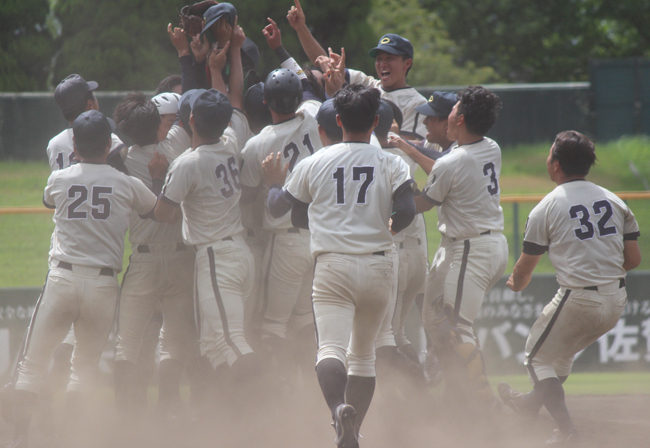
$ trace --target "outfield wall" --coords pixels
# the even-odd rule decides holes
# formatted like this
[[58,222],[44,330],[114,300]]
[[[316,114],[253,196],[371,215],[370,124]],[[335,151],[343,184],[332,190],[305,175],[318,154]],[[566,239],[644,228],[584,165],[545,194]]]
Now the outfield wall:
[[[538,315],[554,295],[558,287],[553,274],[535,275],[528,288],[520,293],[514,293],[505,286],[506,277],[500,280],[486,298],[481,313],[474,326],[484,351],[488,374],[525,374],[522,364],[524,344],[529,330]],[[627,278],[628,303],[623,316],[616,327],[579,355],[575,362],[574,371],[615,371],[628,370],[641,371],[650,369],[650,272],[631,272]],[[39,288],[0,289],[0,377],[3,381],[8,378],[20,350],[32,313],[40,292]],[[114,339],[111,338],[102,357],[100,368],[104,374],[110,373],[114,351]],[[417,344],[421,331],[418,327],[418,320],[414,315],[408,332],[413,342]]]

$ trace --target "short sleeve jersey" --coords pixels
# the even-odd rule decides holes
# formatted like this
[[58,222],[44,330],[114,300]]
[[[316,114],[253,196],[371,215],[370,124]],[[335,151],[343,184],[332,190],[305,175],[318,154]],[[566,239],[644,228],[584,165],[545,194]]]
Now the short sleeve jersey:
[[310,204],[308,212],[311,235],[311,251],[314,256],[326,252],[353,254],[366,254],[390,250],[393,242],[388,226],[391,213],[393,196],[399,188],[408,188],[411,181],[408,165],[400,158],[369,144],[348,142],[329,146],[299,163],[288,177],[284,189],[296,199]]
[[[50,166],[52,171],[54,171],[66,168],[71,165],[74,155],[73,131],[72,128],[67,128],[49,141],[47,148],[47,153]],[[111,134],[112,139],[110,153],[121,150],[125,146],[119,138],[115,134]]]
[[500,204],[500,195],[499,180],[501,168],[501,152],[497,142],[485,137],[476,143],[454,147],[451,152],[436,161],[430,174],[425,188],[423,192],[431,203],[438,206],[438,227],[440,232],[450,238],[463,239],[475,237],[487,231],[502,232],[504,227],[503,213]]
[[[125,162],[129,174],[143,181],[147,188],[152,189],[152,180],[149,172],[148,165],[156,152],[165,156],[170,165],[181,154],[190,147],[191,143],[190,139],[186,132],[178,126],[174,125],[170,130],[165,140],[156,144],[142,146],[136,145],[130,146]],[[150,219],[143,219],[136,213],[132,213],[130,220],[129,241],[133,244],[167,243],[182,242],[181,227],[181,222],[171,223],[156,222]]]
[[[262,162],[271,153],[282,152],[283,163],[289,163],[289,172],[292,172],[298,162],[310,156],[323,147],[318,133],[317,122],[311,115],[298,112],[295,118],[265,127],[258,135],[250,139],[243,150],[242,185],[253,188],[261,187],[261,192],[265,204],[269,188],[263,181]],[[280,218],[272,217],[266,205],[265,206],[263,227],[267,230],[278,230],[293,228],[289,212]]]
[[53,219],[56,225],[53,235],[50,257],[57,260],[79,265],[95,267],[108,267],[121,272],[123,259],[124,241],[132,210],[141,215],[146,215],[153,211],[157,198],[140,180],[122,173],[106,164],[78,163],[66,169],[53,172],[49,178],[44,193],[43,201],[46,206],[55,210]]
[[539,255],[548,250],[551,262],[556,270],[558,283],[562,286],[570,288],[603,285],[614,281],[626,275],[623,265],[624,259],[623,255],[624,239],[636,239],[639,235],[639,227],[631,210],[621,199],[606,189],[585,180],[578,180],[561,184],[545,197],[530,213],[526,226],[523,251],[528,254]]
[[349,69],[350,79],[350,83],[359,83],[369,87],[380,89],[382,99],[386,99],[395,103],[402,112],[403,116],[403,121],[401,130],[419,135],[423,139],[427,133],[424,123],[424,117],[414,109],[418,106],[428,102],[415,88],[409,86],[391,91],[385,91],[381,85],[381,81],[356,70]]
[[243,231],[240,215],[239,202],[241,190],[239,167],[237,160],[238,152],[235,139],[224,133],[219,142],[212,145],[204,145],[182,155],[170,166],[161,198],[168,203],[182,208],[183,214],[182,234],[184,242],[189,245],[200,245],[212,243],[234,235]]
[[233,112],[231,120],[230,127],[232,131],[236,137],[237,142],[237,146],[240,152],[244,147],[247,142],[254,134],[251,129],[248,120],[243,112],[238,109],[233,109]]

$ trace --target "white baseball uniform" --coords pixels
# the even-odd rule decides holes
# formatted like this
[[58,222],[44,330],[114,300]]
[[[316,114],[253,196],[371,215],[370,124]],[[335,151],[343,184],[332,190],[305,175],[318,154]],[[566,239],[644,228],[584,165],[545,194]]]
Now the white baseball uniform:
[[225,362],[230,366],[244,355],[253,352],[244,336],[244,302],[250,294],[253,281],[253,258],[241,234],[244,230],[241,221],[239,205],[241,190],[237,143],[232,128],[227,128],[219,142],[211,145],[204,145],[182,155],[170,168],[163,191],[162,200],[181,208],[183,212],[182,233],[185,244],[195,246],[196,299],[200,316],[197,320],[201,337],[201,352],[206,355],[214,368]]
[[359,83],[365,86],[379,89],[381,93],[381,98],[391,101],[396,104],[403,114],[403,120],[401,130],[417,134],[423,139],[427,133],[424,123],[424,117],[414,109],[421,104],[426,104],[427,100],[414,88],[409,86],[391,91],[385,91],[381,85],[381,81],[360,71],[348,69],[350,76],[350,84]]
[[501,167],[501,152],[497,143],[485,137],[478,142],[454,147],[450,153],[436,161],[423,193],[430,202],[438,206],[438,228],[442,235],[441,242],[426,279],[424,313],[425,328],[430,331],[436,315],[443,312],[443,304],[453,307],[452,321],[462,332],[463,342],[475,343],[472,324],[480,309],[485,296],[504,272],[507,264],[508,250],[506,238],[502,234],[504,222],[500,201],[499,179]]
[[388,226],[394,194],[401,188],[409,188],[411,182],[408,167],[401,159],[367,143],[341,143],[328,147],[299,163],[287,179],[284,189],[296,199],[310,204],[308,212],[311,235],[311,251],[316,261],[313,286],[313,304],[317,330],[318,348],[317,363],[326,358],[335,358],[348,365],[348,375],[375,377],[375,341],[387,309],[393,284],[393,264],[391,258],[386,256],[393,244]]
[[[157,307],[161,306],[163,317],[161,344],[161,360],[172,359],[183,362],[186,356],[193,313],[193,288],[194,254],[183,242],[180,221],[173,223],[162,223],[140,218],[137,213],[131,213],[129,238],[132,248],[129,266],[122,282],[118,320],[117,342],[115,360],[137,362],[145,329]],[[172,126],[165,140],[159,143],[141,147],[137,145],[130,147],[125,163],[130,175],[142,180],[147,187],[152,189],[152,182],[148,166],[156,151],[165,156],[170,164],[192,144],[185,130],[177,126]]]
[[570,375],[575,354],[589,345],[615,326],[627,302],[623,249],[625,240],[636,240],[639,235],[639,227],[632,212],[624,202],[608,190],[585,180],[574,180],[559,185],[540,202],[530,213],[524,238],[523,253],[539,256],[548,250],[550,260],[557,272],[557,280],[560,285],[558,292],[533,325],[526,343],[526,365],[531,379],[535,382],[554,377]]
[[[66,129],[50,140],[47,147],[47,153],[50,166],[53,172],[54,171],[66,168],[71,165],[71,163],[74,158],[74,154],[73,131],[71,127]],[[111,148],[109,153],[122,150],[125,146],[116,134],[112,134]]]
[[118,296],[117,272],[121,271],[125,237],[130,215],[133,210],[142,215],[152,212],[157,199],[140,180],[125,175],[105,164],[80,163],[63,170],[55,171],[48,180],[43,199],[45,205],[55,209],[54,218],[55,226],[50,253],[50,268],[42,294],[37,303],[28,334],[24,358],[20,366],[16,389],[38,393],[53,354],[73,323],[76,339],[76,343],[72,358],[72,371],[68,391],[83,391],[92,386],[94,374],[113,322]]
[[[292,227],[290,212],[279,218],[273,218],[265,204],[263,226],[272,233],[263,262],[264,299],[261,307],[262,321],[262,338],[272,335],[287,339],[287,327],[290,321],[292,329],[298,331],[313,322],[313,316],[311,304],[311,290],[314,262],[309,250],[310,235],[308,230]],[[266,204],[269,187],[263,182],[262,161],[270,154],[282,151],[284,163],[289,163],[289,171],[293,170],[296,164],[322,148],[316,121],[310,114],[298,112],[294,118],[280,123],[267,126],[256,136],[251,138],[244,149],[244,157],[242,169],[242,184],[248,187],[261,188],[257,195],[262,197]]]

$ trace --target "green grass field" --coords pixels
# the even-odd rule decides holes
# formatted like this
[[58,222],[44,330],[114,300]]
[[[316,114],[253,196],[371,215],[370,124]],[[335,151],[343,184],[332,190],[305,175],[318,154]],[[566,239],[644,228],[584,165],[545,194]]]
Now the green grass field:
[[[614,395],[637,394],[650,394],[650,373],[646,372],[600,372],[596,373],[572,373],[564,385],[565,392],[570,395]],[[502,381],[507,382],[513,389],[524,392],[532,391],[532,386],[527,375],[510,375],[506,376],[489,376],[491,387],[496,391],[496,385]]]
[[[47,270],[47,257],[53,225],[50,214],[0,214],[0,287],[41,286]],[[613,191],[644,191],[644,183],[630,170],[630,161],[637,168],[640,178],[650,183],[650,141],[646,138],[632,138],[597,146],[598,164],[592,170],[589,179]],[[551,144],[542,144],[503,148],[503,166],[500,180],[502,195],[519,194],[546,194],[556,186],[548,179],[545,162]],[[50,172],[49,166],[44,162],[30,162],[4,161],[0,164],[0,207],[17,207],[21,206],[42,207],[42,192]],[[536,203],[519,203],[518,238],[514,238],[513,204],[504,203],[505,233],[509,243],[511,254],[508,269],[509,273],[516,260],[514,252],[516,241],[521,249],[520,242],[527,216]],[[644,243],[644,236],[650,234],[650,200],[637,200],[630,203],[640,225],[642,237],[639,241],[642,249],[643,260],[639,270],[650,270],[650,245]],[[437,213],[434,209],[425,214],[428,232],[429,256],[433,256],[438,245],[440,237],[436,227]],[[554,272],[546,255],[537,268],[536,273]],[[421,188],[425,185],[426,175],[419,169],[416,178]],[[127,243],[125,254],[125,266],[131,251]]]

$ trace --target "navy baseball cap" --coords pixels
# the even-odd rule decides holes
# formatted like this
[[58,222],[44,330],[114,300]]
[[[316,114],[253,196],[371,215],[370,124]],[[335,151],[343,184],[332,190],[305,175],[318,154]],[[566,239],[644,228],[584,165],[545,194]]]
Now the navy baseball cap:
[[100,142],[108,142],[111,138],[111,134],[116,130],[116,124],[112,119],[107,117],[99,111],[95,110],[89,110],[79,115],[75,120],[72,127],[73,131],[75,145],[79,148],[84,149],[90,147],[95,147]]
[[195,120],[206,126],[213,127],[217,129],[225,130],[228,126],[232,116],[233,108],[227,96],[220,92],[214,89],[210,89],[191,96],[190,101],[191,110]]
[[244,98],[244,110],[249,116],[261,124],[262,123],[272,124],[272,116],[269,108],[264,102],[264,82],[258,82],[249,88],[246,92]]
[[190,129],[189,120],[192,111],[191,106],[191,101],[192,97],[196,97],[201,93],[205,91],[205,89],[191,89],[182,94],[178,104],[179,121],[182,123],[184,129]]
[[375,128],[374,133],[379,137],[385,138],[388,134],[393,123],[394,115],[392,107],[389,104],[382,100],[380,106],[378,110],[377,115],[379,115],[379,120],[378,124]]
[[384,51],[391,54],[400,55],[405,55],[412,59],[414,54],[413,46],[409,40],[396,34],[385,34],[379,41],[378,45],[369,51],[369,55],[374,58],[376,57],[378,51]]
[[54,97],[56,102],[64,113],[72,112],[81,105],[89,91],[95,91],[98,87],[97,82],[93,81],[86,82],[79,74],[71,74],[59,83],[55,90]]
[[337,113],[333,103],[333,99],[329,99],[323,102],[316,116],[316,119],[319,125],[324,128],[327,134],[330,138],[335,137],[335,140],[342,141],[343,137],[342,128],[338,126],[336,118]]
[[448,117],[454,106],[458,101],[456,93],[450,92],[434,91],[427,103],[416,107],[415,110],[423,115],[428,116]]
[[225,3],[220,3],[209,8],[203,15],[205,23],[204,27],[201,34],[205,33],[211,26],[217,22],[220,18],[225,17],[230,24],[233,25],[237,13],[235,8],[232,4],[224,2]]

